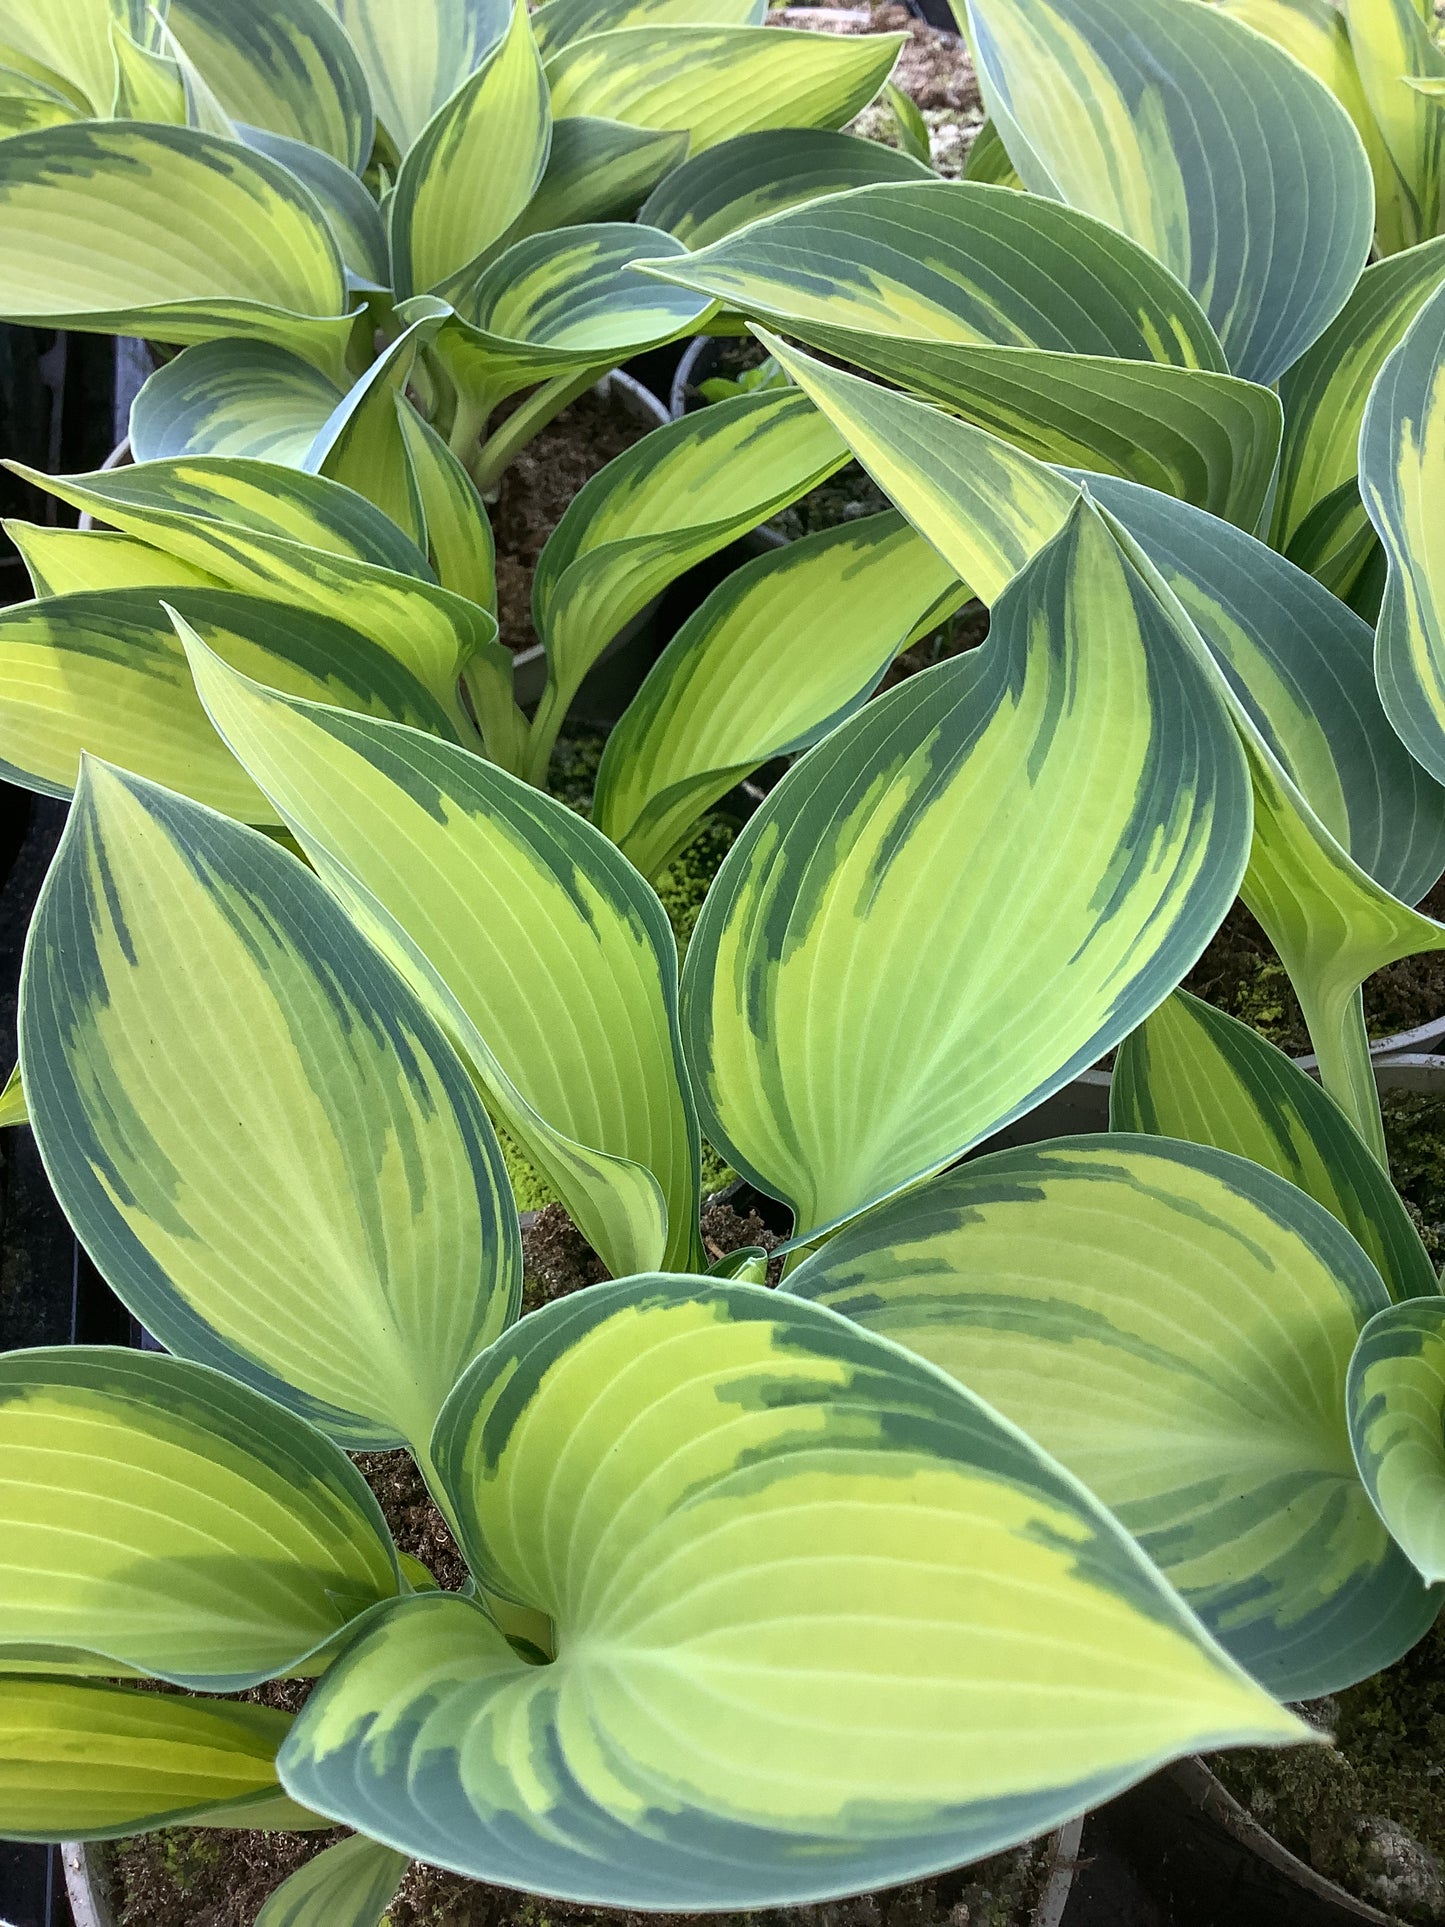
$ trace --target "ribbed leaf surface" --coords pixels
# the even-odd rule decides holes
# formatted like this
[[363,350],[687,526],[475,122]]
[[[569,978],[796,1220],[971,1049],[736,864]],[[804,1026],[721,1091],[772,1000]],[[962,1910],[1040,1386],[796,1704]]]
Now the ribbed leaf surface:
[[770,1905],[885,1885],[1036,1834],[1206,1736],[1290,1741],[1301,1729],[1225,1660],[1112,1520],[1028,1441],[932,1369],[817,1307],[751,1285],[657,1276],[598,1286],[529,1317],[461,1386],[438,1431],[437,1450],[487,1585],[551,1616],[557,1656],[549,1666],[526,1666],[468,1600],[438,1595],[377,1616],[315,1692],[280,1759],[292,1795],[402,1848],[492,1881],[605,1904],[662,1908]]

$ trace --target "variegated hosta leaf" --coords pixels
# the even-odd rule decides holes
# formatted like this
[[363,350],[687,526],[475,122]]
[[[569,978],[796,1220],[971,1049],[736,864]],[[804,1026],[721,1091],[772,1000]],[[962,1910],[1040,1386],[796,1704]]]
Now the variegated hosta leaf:
[[327,153],[351,170],[360,171],[369,159],[375,129],[369,89],[352,43],[324,0],[266,0],[266,5],[238,7],[230,0],[168,0],[166,23],[203,74],[225,111],[238,121],[275,132]]
[[545,0],[533,18],[538,44],[544,56],[550,56],[564,46],[588,36],[625,27],[653,27],[667,25],[708,25],[761,26],[767,11],[766,0]]
[[245,147],[188,127],[99,122],[49,128],[0,142],[0,259],[5,265],[0,307],[10,322],[147,335],[181,345],[223,335],[272,341],[338,376],[352,323],[341,255],[317,203],[283,168]]
[[702,811],[761,763],[816,742],[866,700],[899,649],[969,595],[952,570],[895,510],[808,536],[752,561],[726,577],[673,638],[608,739],[597,778],[593,818],[645,875],[656,875],[685,842]]
[[837,432],[796,388],[730,398],[658,429],[608,464],[579,491],[541,552],[533,578],[534,615],[547,652],[548,680],[530,731],[527,771],[533,781],[543,783],[559,727],[585,675],[614,635],[669,582],[814,487],[844,463],[848,452]]
[[1445,60],[1428,30],[1434,19],[1416,0],[1342,0],[1354,56],[1363,87],[1395,169],[1403,245],[1430,239],[1438,230],[1441,212],[1442,167],[1445,163],[1445,122],[1437,103],[1408,85],[1410,77],[1445,77]]
[[1383,1163],[1384,1145],[1358,990],[1366,977],[1395,959],[1445,945],[1443,928],[1410,909],[1445,869],[1445,792],[1402,750],[1380,707],[1370,673],[1371,631],[1311,578],[1248,536],[1188,506],[1111,478],[1090,478],[1094,493],[1134,537],[1220,672],[1249,754],[1255,793],[1255,836],[1242,894],[1284,960],[1304,1010],[1326,1085]]
[[336,382],[298,355],[269,342],[225,339],[196,344],[160,367],[144,382],[131,407],[130,421],[131,450],[137,463],[191,456],[237,456],[297,466],[344,394]]
[[992,120],[986,118],[976,134],[965,163],[962,178],[969,182],[1020,189],[1023,185]]
[[435,113],[479,65],[504,34],[512,14],[512,0],[431,0],[399,8],[394,0],[324,0],[348,32],[366,73],[377,113],[399,157],[404,156]]
[[367,936],[408,973],[458,1041],[508,1129],[551,1181],[614,1275],[666,1265],[685,1269],[696,1257],[699,1168],[698,1124],[683,1079],[677,1031],[676,950],[665,914],[651,890],[601,833],[560,803],[470,754],[420,734],[274,695],[193,647],[192,664],[203,700],[220,733],[273,801],[325,883]]
[[1232,1656],[1282,1700],[1336,1691],[1392,1662],[1422,1638],[1439,1609],[1380,1526],[1354,1470],[1344,1406],[1344,1379],[1359,1330],[1387,1297],[1365,1254],[1324,1209],[1273,1173],[1214,1149],[1124,1136],[1088,1137],[1000,1152],[944,1176],[848,1229],[792,1274],[787,1288],[828,1305],[949,1372],[1057,1458],[1115,1515]]
[[1445,1363],[1445,1301],[1437,1294],[1382,1309],[1365,1328],[1351,1363],[1348,1382],[1349,1424],[1360,1476],[1391,1535],[1428,1584],[1438,1587],[1445,1578]]
[[86,115],[59,94],[42,85],[31,83],[28,77],[0,68],[0,138],[84,119]]
[[545,1667],[523,1663],[471,1601],[441,1594],[376,1615],[312,1695],[277,1763],[291,1795],[402,1849],[491,1881],[593,1903],[673,1909],[770,1906],[886,1885],[1027,1839],[1198,1744],[1294,1741],[1304,1730],[1225,1658],[1113,1520],[1031,1443],[935,1370],[819,1308],[749,1284],[658,1276],[597,1286],[529,1317],[457,1389],[436,1438],[467,1546],[492,1590],[550,1614],[557,1656]]
[[1389,564],[1389,576],[1377,626],[1376,675],[1385,710],[1407,748],[1437,780],[1445,781],[1445,548],[1430,495],[1445,451],[1445,290],[1432,294],[1384,365],[1370,394],[1360,440],[1360,485],[1366,509],[1382,541]]
[[184,125],[189,121],[186,85],[180,63],[163,52],[146,47],[123,27],[118,17],[111,18],[108,35],[114,57],[116,82],[110,110],[115,118]]
[[489,752],[510,761],[521,719],[511,694],[512,656],[497,640],[495,619],[488,610],[434,584],[425,555],[387,517],[350,488],[279,465],[230,458],[188,458],[153,462],[77,478],[53,478],[25,469],[27,479],[116,527],[216,575],[231,587],[342,618],[393,655],[443,704],[463,741],[476,737],[456,694],[456,680],[465,667]]
[[824,129],[790,128],[738,135],[704,151],[670,173],[643,206],[638,219],[672,234],[691,248],[700,249],[752,222],[800,203],[875,183],[927,180],[933,171],[917,159],[875,142]]
[[146,1692],[95,1682],[0,1677],[0,1800],[7,1838],[40,1841],[119,1838],[169,1825],[314,1829],[327,1824],[284,1797],[276,1783],[275,1756],[292,1723],[289,1715],[265,1707]]
[[390,275],[387,237],[381,210],[362,181],[331,156],[300,141],[249,125],[236,130],[247,145],[277,161],[305,185],[320,203],[347,270],[349,284],[365,288],[388,288]]
[[1435,1270],[1405,1207],[1386,1174],[1341,1110],[1302,1069],[1248,1026],[1181,991],[1161,1005],[1119,1048],[1110,1089],[1110,1128],[1205,1144],[1240,1155],[1279,1174],[1323,1205],[1355,1236],[1397,1301],[1439,1289]]
[[1270,391],[1220,372],[1223,356],[1204,315],[1187,291],[1141,249],[1084,214],[1003,188],[939,181],[875,186],[791,208],[655,271],[945,405],[1041,458],[1124,474],[1254,527],[1273,479],[1281,429],[1280,403]]
[[0,776],[43,794],[68,796],[74,788],[82,751],[102,757],[247,823],[275,825],[276,812],[220,741],[198,701],[186,657],[161,596],[176,607],[225,661],[286,692],[405,722],[455,741],[449,714],[401,664],[358,632],[330,617],[226,590],[156,590],[151,587],[54,597],[0,611]]
[[12,1068],[0,1093],[0,1128],[18,1126],[28,1122],[28,1114],[21,1075],[18,1064]]
[[193,1687],[231,1692],[293,1669],[318,1670],[313,1657],[358,1614],[402,1590],[394,1552],[377,1502],[346,1455],[307,1424],[225,1373],[154,1353],[109,1347],[8,1352],[0,1361],[0,1433],[6,1453],[0,1504],[8,1552],[0,1587],[0,1669],[100,1675],[129,1668]]
[[1404,246],[1397,176],[1385,141],[1366,96],[1344,16],[1332,0],[1222,0],[1220,10],[1279,43],[1322,82],[1348,112],[1369,158],[1375,190],[1375,232],[1377,252],[1385,256]]
[[467,1362],[516,1315],[519,1235],[501,1153],[470,1079],[435,1023],[306,869],[271,840],[136,777],[88,761],[28,941],[19,1037],[32,1124],[57,1195],[100,1269],[137,1317],[171,1350],[223,1367],[361,1448],[407,1441],[423,1458],[435,1412]]
[[[495,544],[484,504],[468,473],[440,435],[399,395],[396,402],[397,418],[418,494],[425,527],[428,556],[442,586],[496,614]],[[487,714],[479,696],[478,713]]]
[[434,290],[449,295],[462,286],[466,270],[509,230],[535,192],[547,163],[552,125],[547,90],[526,4],[516,0],[508,33],[428,123],[404,158],[388,207],[394,285],[403,297]]
[[802,1242],[938,1169],[1039,1102],[1127,1034],[1187,972],[1233,901],[1248,853],[1251,817],[1245,760],[1219,692],[1159,600],[1085,501],[996,603],[988,646],[912,678],[845,723],[789,772],[742,832],[702,908],[683,975],[683,1035],[708,1137],[738,1170],[792,1206]]
[[417,303],[434,311],[420,315],[397,336],[329,412],[300,461],[300,466],[352,489],[374,503],[424,554],[427,547],[427,529],[421,495],[399,415],[408,407],[404,391],[420,348],[433,336],[450,310],[444,302]]
[[457,316],[442,329],[434,351],[482,422],[500,400],[524,386],[593,368],[599,373],[632,355],[695,329],[713,309],[712,300],[661,282],[629,265],[637,256],[685,251],[669,237],[631,223],[595,223],[529,236],[510,247],[486,268]]
[[991,603],[1032,557],[1060,532],[1079,499],[1079,490],[1061,474],[985,431],[945,415],[936,408],[841,371],[790,348],[759,327],[753,331],[832,426],[884,492],[985,603]]
[[840,128],[874,97],[891,71],[905,35],[844,36],[758,27],[665,25],[624,27],[571,42],[546,62],[554,116],[598,115],[646,127],[688,130],[693,156],[734,135],[780,127]]
[[1374,549],[1376,539],[1360,497],[1358,481],[1360,431],[1371,386],[1424,302],[1445,283],[1445,236],[1368,267],[1340,316],[1280,384],[1286,423],[1271,543],[1341,596],[1349,594]]
[[508,243],[555,228],[632,217],[647,194],[684,159],[687,149],[686,131],[653,132],[599,117],[580,116],[554,124],[546,170],[535,193],[504,239]]
[[115,64],[108,30],[112,20],[122,17],[112,0],[52,0],[40,7],[27,0],[0,0],[0,45],[8,62],[24,71],[45,78],[71,95],[89,119],[109,117],[116,83]]
[[309,1860],[268,1897],[253,1927],[381,1927],[408,1864],[407,1857],[363,1836],[351,1836]]
[[37,599],[92,590],[150,587],[158,589],[194,587],[213,589],[225,587],[219,578],[133,537],[106,531],[43,526],[10,520],[3,526],[24,559]]
[[1368,161],[1348,114],[1317,79],[1277,45],[1199,0],[967,0],[979,77],[990,114],[1026,187],[1100,216],[1155,253],[1202,300],[1237,375],[1270,385],[1308,348],[1343,306],[1367,258],[1372,238],[1374,196]]

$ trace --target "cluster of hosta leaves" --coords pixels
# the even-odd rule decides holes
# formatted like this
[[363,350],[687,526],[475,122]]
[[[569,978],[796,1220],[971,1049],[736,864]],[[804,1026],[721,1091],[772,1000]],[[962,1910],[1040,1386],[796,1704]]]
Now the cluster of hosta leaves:
[[[684,249],[676,229],[704,216],[716,167],[786,180],[797,155],[839,184],[928,174],[920,162],[833,133],[882,87],[901,41],[897,34],[843,38],[763,28],[763,0],[550,0],[533,14],[518,0],[56,0],[0,3],[0,143],[0,242],[7,318],[142,335],[186,350],[150,382],[132,423],[137,455],[258,454],[386,491],[383,506],[434,554],[449,515],[445,440],[485,484],[549,415],[621,358],[690,330],[713,304],[629,270],[637,255]],[[534,389],[485,451],[477,446],[498,404]],[[634,216],[661,193],[666,214]]]
[[[273,100],[297,61],[236,51],[231,11],[180,0],[129,39],[179,76],[175,126],[70,118],[0,142],[0,260],[82,291],[10,310],[193,340],[137,405],[135,467],[46,483],[102,529],[16,528],[37,599],[0,616],[0,756],[15,779],[76,800],[27,944],[19,1080],[53,1187],[98,1266],[165,1353],[67,1349],[0,1360],[4,1832],[106,1837],[170,1823],[354,1828],[271,1901],[266,1920],[374,1924],[411,1855],[513,1887],[625,1907],[755,1907],[885,1885],[1021,1841],[1195,1747],[1307,1738],[1281,1702],[1337,1691],[1407,1652],[1435,1619],[1445,1578],[1445,1295],[1387,1173],[1359,987],[1382,964],[1445,942],[1418,904],[1445,869],[1445,561],[1429,504],[1445,454],[1445,258],[1422,182],[1385,141],[1385,24],[1429,42],[1414,8],[1162,0],[969,0],[991,131],[970,181],[946,184],[827,130],[774,133],[777,30],[552,0],[531,20],[436,4],[436,34],[387,43],[395,9],[337,0],[334,61]],[[496,637],[485,510],[460,457],[507,388],[535,387],[501,453],[610,358],[703,318],[752,328],[786,376],[651,433],[583,488],[538,563],[533,605],[549,686],[525,717]],[[541,787],[567,704],[608,642],[677,574],[806,493],[852,456],[895,505],[736,568],[674,636],[607,743],[590,823]],[[348,261],[324,296],[250,281],[174,216],[189,160],[260,207],[305,142],[388,191],[389,280]],[[527,111],[567,128],[666,127],[684,104],[693,155],[651,187],[636,170],[596,308],[558,263],[601,232],[523,166]],[[1176,990],[1240,895],[1285,959],[1316,1042],[1325,1089],[1249,1030]],[[520,1242],[496,1125],[546,1174],[612,1278],[519,1320]],[[717,797],[776,756],[795,760],[732,846],[682,966],[651,882]],[[697,1228],[702,1136],[794,1217],[782,1287],[746,1252],[707,1275]],[[472,1575],[454,1594],[397,1549],[347,1452],[401,1445],[414,1456]],[[1111,1131],[963,1159],[1114,1050]],[[971,594],[990,605],[988,641],[874,696],[893,656]],[[311,114],[348,59],[383,128],[334,153]],[[307,259],[271,200],[263,226],[219,225],[273,267]],[[501,153],[523,169],[505,220],[458,186]],[[295,1718],[216,1696],[296,1675],[318,1681]],[[531,303],[587,337],[564,367],[526,333]],[[318,164],[286,204],[341,243]],[[63,37],[15,48],[13,72],[72,73]],[[192,279],[137,283],[180,230]],[[836,125],[856,98],[832,75],[807,112]],[[344,349],[390,339],[348,390]],[[46,223],[98,257],[25,243]],[[154,225],[127,231],[122,176]]]

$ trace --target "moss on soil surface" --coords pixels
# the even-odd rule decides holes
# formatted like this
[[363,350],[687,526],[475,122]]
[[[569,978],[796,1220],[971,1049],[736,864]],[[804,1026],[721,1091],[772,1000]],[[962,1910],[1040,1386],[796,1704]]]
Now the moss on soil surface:
[[1336,1746],[1219,1755],[1209,1763],[1238,1801],[1291,1851],[1362,1898],[1413,1923],[1445,1923],[1445,1632],[1439,1621],[1427,1638],[1393,1668],[1329,1700],[1316,1702],[1307,1710],[1314,1723],[1335,1734]]

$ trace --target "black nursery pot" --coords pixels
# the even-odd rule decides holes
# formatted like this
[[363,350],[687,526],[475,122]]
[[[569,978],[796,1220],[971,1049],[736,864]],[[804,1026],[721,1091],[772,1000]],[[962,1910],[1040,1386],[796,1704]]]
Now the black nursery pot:
[[1115,1800],[1102,1812],[1110,1832],[1120,1843],[1172,1927],[1361,1927],[1402,1927],[1397,1918],[1362,1901],[1297,1858],[1247,1813],[1203,1762],[1197,1758],[1181,1761]]

